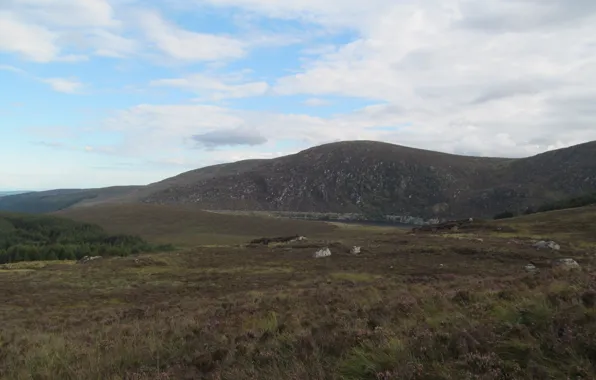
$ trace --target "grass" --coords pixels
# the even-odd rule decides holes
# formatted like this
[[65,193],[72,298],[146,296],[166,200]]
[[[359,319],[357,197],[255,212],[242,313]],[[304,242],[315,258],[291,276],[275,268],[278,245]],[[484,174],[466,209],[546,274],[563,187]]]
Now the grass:
[[110,233],[121,233],[139,236],[155,244],[173,244],[184,247],[191,247],[199,245],[226,245],[241,244],[255,238],[271,236],[290,236],[294,235],[319,236],[332,233],[338,228],[327,223],[273,218],[262,216],[230,215],[203,211],[192,206],[167,206],[148,204],[123,204],[121,205],[104,205],[75,208],[61,211],[55,214],[79,221],[96,224],[100,226]]
[[562,237],[571,242],[575,241],[582,244],[591,243],[596,243],[596,224],[593,223],[596,218],[596,206],[589,206],[580,208],[553,211],[522,216],[506,220],[495,221],[494,225],[511,227],[516,231],[508,235],[525,236],[537,238],[548,238],[552,236]]
[[[86,264],[54,263],[24,263],[0,268],[0,378],[5,379],[321,379],[427,379],[596,379],[596,278],[594,254],[568,235],[569,230],[550,230],[548,236],[562,245],[562,252],[538,251],[525,244],[509,244],[511,239],[489,229],[470,231],[484,241],[407,234],[403,229],[362,229],[352,228],[327,231],[303,244],[250,247],[207,243],[177,252],[104,259]],[[555,257],[574,257],[583,267],[577,271],[556,271],[548,264]],[[334,255],[323,259],[312,258],[314,250],[328,245]],[[523,266],[531,259],[541,268],[537,274],[526,273]],[[350,255],[345,248],[356,245],[368,248],[360,255]],[[512,219],[511,225],[522,226],[528,222]]]

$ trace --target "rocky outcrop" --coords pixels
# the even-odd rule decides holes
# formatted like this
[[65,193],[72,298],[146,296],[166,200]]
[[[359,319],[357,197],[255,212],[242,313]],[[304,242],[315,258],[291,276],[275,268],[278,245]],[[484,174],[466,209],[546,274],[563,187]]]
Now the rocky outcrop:
[[84,264],[89,262],[94,261],[101,259],[102,259],[102,256],[85,256],[79,260],[78,261],[77,263],[80,264]]
[[332,254],[329,248],[324,248],[314,252],[316,253],[312,256],[315,258],[321,258],[330,257]]
[[579,269],[580,267],[579,263],[573,259],[571,258],[560,258],[562,259],[558,259],[553,262],[553,267],[565,270]]
[[560,249],[560,245],[553,241],[539,241],[532,245],[532,246],[538,250],[545,249],[547,249],[559,251]]

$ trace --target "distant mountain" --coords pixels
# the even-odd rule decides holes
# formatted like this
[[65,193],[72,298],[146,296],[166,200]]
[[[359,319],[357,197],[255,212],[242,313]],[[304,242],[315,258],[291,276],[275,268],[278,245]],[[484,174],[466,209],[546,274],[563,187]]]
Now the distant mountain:
[[[312,148],[296,154],[275,159],[253,162],[247,167],[230,174],[222,170],[209,178],[202,169],[176,176],[178,184],[170,182],[168,188],[155,192],[140,200],[151,203],[195,203],[206,209],[360,213],[376,216],[383,214],[414,216],[424,218],[445,217],[490,216],[506,209],[520,210],[552,200],[573,196],[596,190],[596,142],[589,143],[521,159],[485,158],[453,155],[370,141],[352,141],[328,144]],[[223,168],[235,167],[239,163],[235,163]]]
[[0,198],[0,211],[20,212],[29,213],[48,213],[68,208],[75,205],[96,204],[93,202],[102,202],[108,199],[129,193],[137,187],[132,186],[128,187],[113,187],[97,189],[64,189],[35,192],[13,195],[7,195]]
[[0,197],[12,195],[23,194],[23,193],[27,193],[27,191],[0,191]]
[[138,202],[164,204],[192,204],[208,210],[241,210],[364,214],[373,219],[388,215],[425,219],[460,217],[490,217],[505,210],[520,211],[552,201],[596,191],[596,141],[520,159],[472,157],[448,154],[371,141],[349,141],[322,145],[291,155],[269,160],[249,160],[197,169],[144,187],[123,188],[117,193],[91,198],[87,196],[77,202],[75,194],[67,195],[72,208],[91,204],[126,202]]

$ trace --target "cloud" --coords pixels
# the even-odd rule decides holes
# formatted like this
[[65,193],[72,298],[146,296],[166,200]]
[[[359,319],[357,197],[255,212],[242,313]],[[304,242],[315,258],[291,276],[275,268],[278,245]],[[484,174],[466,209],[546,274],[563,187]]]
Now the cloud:
[[306,106],[317,107],[326,106],[330,104],[330,101],[324,99],[316,98],[309,98],[304,101],[303,104],[308,105]]
[[499,33],[522,32],[530,30],[558,27],[575,27],[576,23],[591,17],[596,10],[596,3],[590,0],[579,0],[571,2],[563,0],[550,0],[546,1],[536,0],[526,0],[522,1],[512,0],[489,0],[484,2],[470,1],[461,2],[461,12],[466,16],[457,24],[462,27],[486,32]]
[[[172,2],[160,2],[159,11],[143,9],[148,3],[126,0],[91,0],[87,3],[63,0],[0,0],[0,50],[34,62],[75,61],[96,56],[131,59],[117,63],[129,71],[112,74],[110,64],[97,71],[107,83],[139,88],[141,83],[150,83],[131,98],[109,104],[137,104],[127,108],[112,110],[99,124],[113,146],[90,146],[92,154],[103,154],[190,166],[262,156],[276,152],[292,153],[306,147],[331,141],[369,139],[452,153],[518,157],[596,139],[596,69],[596,2],[589,0],[430,0],[408,1],[380,0],[326,0],[208,0],[176,1],[182,8],[170,9]],[[31,77],[64,92],[81,92],[81,82],[63,71]],[[218,25],[218,31],[227,28],[236,34],[210,33],[211,21],[200,25],[183,24],[204,10],[226,12],[224,17],[235,25]],[[333,98],[335,114],[322,117],[323,110],[308,109],[302,115],[293,108],[302,104],[317,108]],[[9,61],[0,69],[26,74]],[[216,106],[203,104],[224,99],[231,100]],[[210,148],[208,153],[197,151],[197,145]],[[298,28],[310,30],[303,35],[295,33]],[[299,43],[291,49],[279,47]]]
[[42,79],[43,82],[49,84],[55,91],[60,92],[67,93],[71,94],[78,93],[83,86],[83,84],[77,80],[68,79],[64,78],[49,78],[45,79]]
[[152,80],[149,85],[156,86],[172,87],[186,89],[195,93],[201,95],[205,98],[213,100],[217,100],[229,98],[241,98],[259,96],[265,94],[270,86],[265,82],[257,82],[233,83],[238,82],[235,78],[227,77],[208,76],[201,74],[196,74],[183,78]]
[[311,0],[287,0],[283,1],[261,0],[199,0],[198,3],[207,3],[214,6],[239,8],[246,12],[261,14],[271,18],[286,19],[296,19],[310,23],[324,25],[331,28],[344,27],[355,28],[372,22],[376,16],[396,2],[389,0],[371,0],[364,4],[359,0],[331,0],[327,1]]
[[21,21],[13,13],[0,11],[0,51],[16,53],[27,59],[37,62],[48,62],[57,58],[59,54],[60,49],[56,46],[57,34],[50,31],[43,27]]
[[[359,24],[360,37],[333,50],[324,51],[315,59],[308,59],[298,73],[277,79],[271,91],[284,95],[344,96],[377,101],[375,108],[353,112],[339,118],[356,124],[373,123],[380,127],[410,123],[394,134],[377,136],[396,142],[453,152],[476,152],[483,155],[519,156],[538,152],[549,147],[571,144],[596,138],[595,117],[577,103],[574,94],[583,93],[582,104],[595,100],[589,90],[596,85],[596,44],[596,3],[591,2],[583,7],[558,0],[540,1],[445,1],[427,1],[398,3],[378,14],[376,24]],[[498,17],[498,22],[511,22],[517,25],[490,28],[480,33],[475,22],[481,15]],[[539,136],[548,142],[538,147],[528,142]]]
[[5,65],[0,65],[0,70],[8,71],[25,77],[30,79],[50,85],[55,91],[59,92],[68,93],[72,94],[79,93],[84,86],[80,81],[76,79],[60,78],[43,78],[32,75],[28,72],[22,69],[13,66]]
[[174,59],[182,61],[212,61],[216,60],[243,57],[246,53],[245,46],[241,41],[230,37],[208,34],[192,32],[181,28],[163,19],[157,12],[149,11],[140,11],[138,14],[138,20],[148,39],[154,43],[156,47],[168,56]]
[[14,72],[12,73],[23,74],[27,75],[26,71],[16,67],[9,65],[0,65],[0,70]]
[[27,18],[37,23],[42,23],[54,26],[63,27],[107,27],[118,26],[119,24],[114,18],[114,11],[108,0],[87,0],[83,1],[61,0],[4,0],[3,8],[18,12]]
[[115,17],[115,10],[107,0],[74,1],[70,0],[4,0],[0,9],[0,51],[15,53],[27,60],[42,63],[59,61],[64,62],[77,62],[88,59],[87,54],[114,57],[123,57],[136,51],[138,47],[136,42],[123,36],[125,24]]
[[240,128],[233,128],[235,129],[217,130],[191,136],[192,140],[201,145],[211,148],[219,146],[226,146],[247,145],[252,146],[264,144],[268,140],[257,132],[259,131]]

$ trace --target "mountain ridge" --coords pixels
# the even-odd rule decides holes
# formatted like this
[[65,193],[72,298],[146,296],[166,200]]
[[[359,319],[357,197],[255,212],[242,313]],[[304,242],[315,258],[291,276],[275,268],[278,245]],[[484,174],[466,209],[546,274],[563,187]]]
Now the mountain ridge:
[[374,141],[343,141],[316,146],[297,153],[272,159],[248,160],[216,165],[189,171],[146,186],[126,187],[106,195],[100,188],[95,196],[73,202],[66,207],[80,207],[105,203],[124,203],[191,204],[207,210],[354,213],[378,219],[388,215],[429,219],[473,216],[488,217],[504,210],[520,210],[563,198],[596,191],[596,142],[589,142],[524,158],[480,157],[450,154]]

